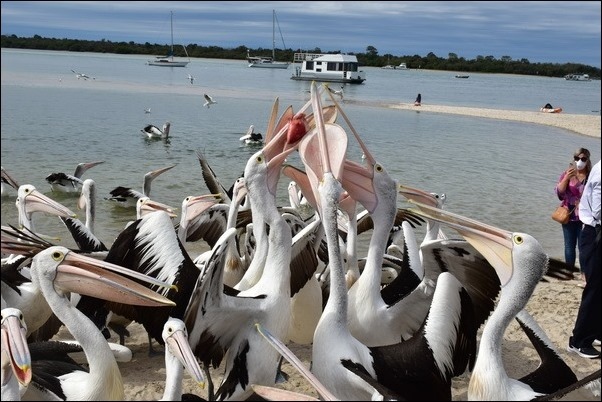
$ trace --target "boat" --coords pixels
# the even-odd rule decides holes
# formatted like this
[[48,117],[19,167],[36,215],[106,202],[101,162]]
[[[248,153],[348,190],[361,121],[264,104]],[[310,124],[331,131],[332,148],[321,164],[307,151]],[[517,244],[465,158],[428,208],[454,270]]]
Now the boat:
[[565,80],[576,81],[589,81],[591,80],[588,74],[576,73],[572,74],[568,74],[564,76]]
[[397,66],[388,64],[380,68],[385,69],[389,69],[402,70],[406,70],[408,69],[406,63],[401,63]]
[[[250,56],[248,49],[247,54],[248,67],[259,68],[283,69],[287,69],[291,62],[283,62],[275,60],[275,28],[277,23],[279,31],[280,27],[277,21],[275,10],[273,10],[273,19],[272,52],[272,57],[268,57]],[[285,49],[284,40],[282,40]],[[281,38],[282,38],[282,33],[280,32]]]
[[466,79],[469,78],[469,75],[455,75],[455,79],[456,78]]
[[[190,60],[186,61],[178,61],[174,60],[173,43],[173,10],[170,15],[171,33],[171,44],[169,54],[166,56],[158,56],[153,60],[148,60],[147,64],[151,66],[179,67],[185,67],[189,64]],[[188,56],[185,45],[184,45],[184,50],[188,58]]]
[[310,81],[337,82],[346,83],[361,84],[367,79],[364,71],[359,69],[359,64],[355,55],[337,54],[295,53],[293,61],[294,71],[291,79],[295,80]]
[[540,111],[546,113],[558,113],[562,112],[563,109],[561,107],[551,108],[542,107],[541,109],[540,107]]

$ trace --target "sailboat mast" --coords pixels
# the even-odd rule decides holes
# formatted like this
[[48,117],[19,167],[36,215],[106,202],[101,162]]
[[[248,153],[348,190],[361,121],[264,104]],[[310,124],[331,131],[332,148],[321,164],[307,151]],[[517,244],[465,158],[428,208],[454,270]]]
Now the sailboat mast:
[[170,54],[173,59],[174,50],[173,52],[173,11],[170,11],[170,20],[171,38],[171,43]]
[[273,39],[272,56],[272,60],[275,60],[275,23],[276,25],[275,17],[275,10],[273,10]]

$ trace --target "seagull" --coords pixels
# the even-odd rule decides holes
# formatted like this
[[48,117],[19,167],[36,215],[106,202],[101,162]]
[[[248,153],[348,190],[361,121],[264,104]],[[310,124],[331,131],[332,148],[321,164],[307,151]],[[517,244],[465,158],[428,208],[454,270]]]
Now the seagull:
[[206,94],[204,94],[204,97],[206,101],[203,105],[205,107],[209,108],[211,104],[217,104],[217,101],[214,101],[212,97],[210,95]]
[[331,86],[327,86],[328,89],[332,94],[337,95],[343,100],[344,93],[343,90],[344,87],[342,85],[340,90],[335,90],[331,88],[329,87]]
[[192,85],[194,83],[194,79],[196,79],[190,74],[188,74],[188,79]]
[[151,108],[147,108],[146,110],[145,108],[145,114],[150,114],[151,112]]
[[95,77],[91,77],[84,73],[77,72],[72,69],[71,71],[75,74],[76,74],[77,80],[82,79],[86,80],[91,78],[94,79],[95,79]]

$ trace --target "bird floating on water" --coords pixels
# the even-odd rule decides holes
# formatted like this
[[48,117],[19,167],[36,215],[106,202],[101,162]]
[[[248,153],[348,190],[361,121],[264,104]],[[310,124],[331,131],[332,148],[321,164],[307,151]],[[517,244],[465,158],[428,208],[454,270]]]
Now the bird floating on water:
[[210,95],[206,94],[204,94],[205,102],[203,105],[205,107],[209,108],[211,104],[217,104],[217,101],[214,101],[212,97]]
[[193,84],[195,79],[191,74],[188,74],[188,80],[189,80],[191,84]]
[[239,138],[240,141],[245,141],[245,144],[250,145],[258,145],[263,144],[263,137],[261,133],[255,133],[254,130],[254,125],[250,125],[245,135]]

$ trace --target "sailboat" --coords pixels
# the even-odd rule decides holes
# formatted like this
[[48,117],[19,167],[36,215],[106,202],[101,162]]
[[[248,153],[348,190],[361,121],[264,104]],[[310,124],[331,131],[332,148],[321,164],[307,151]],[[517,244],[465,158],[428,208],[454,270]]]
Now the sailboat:
[[[157,56],[156,59],[147,61],[147,64],[153,66],[179,67],[186,67],[190,60],[186,61],[178,61],[174,60],[173,51],[173,11],[171,11],[170,19],[171,27],[171,44],[169,54],[166,56]],[[187,57],[188,55],[186,49],[186,47],[184,47]]]
[[[248,49],[247,52],[247,60],[249,63],[248,67],[261,68],[284,69],[287,69],[291,62],[283,62],[275,61],[275,29],[277,21],[275,10],[273,10],[273,27],[272,50],[272,57],[268,57],[250,56]],[[278,23],[278,27],[281,37],[282,37],[279,24]],[[283,38],[282,40],[285,48],[284,42]]]

